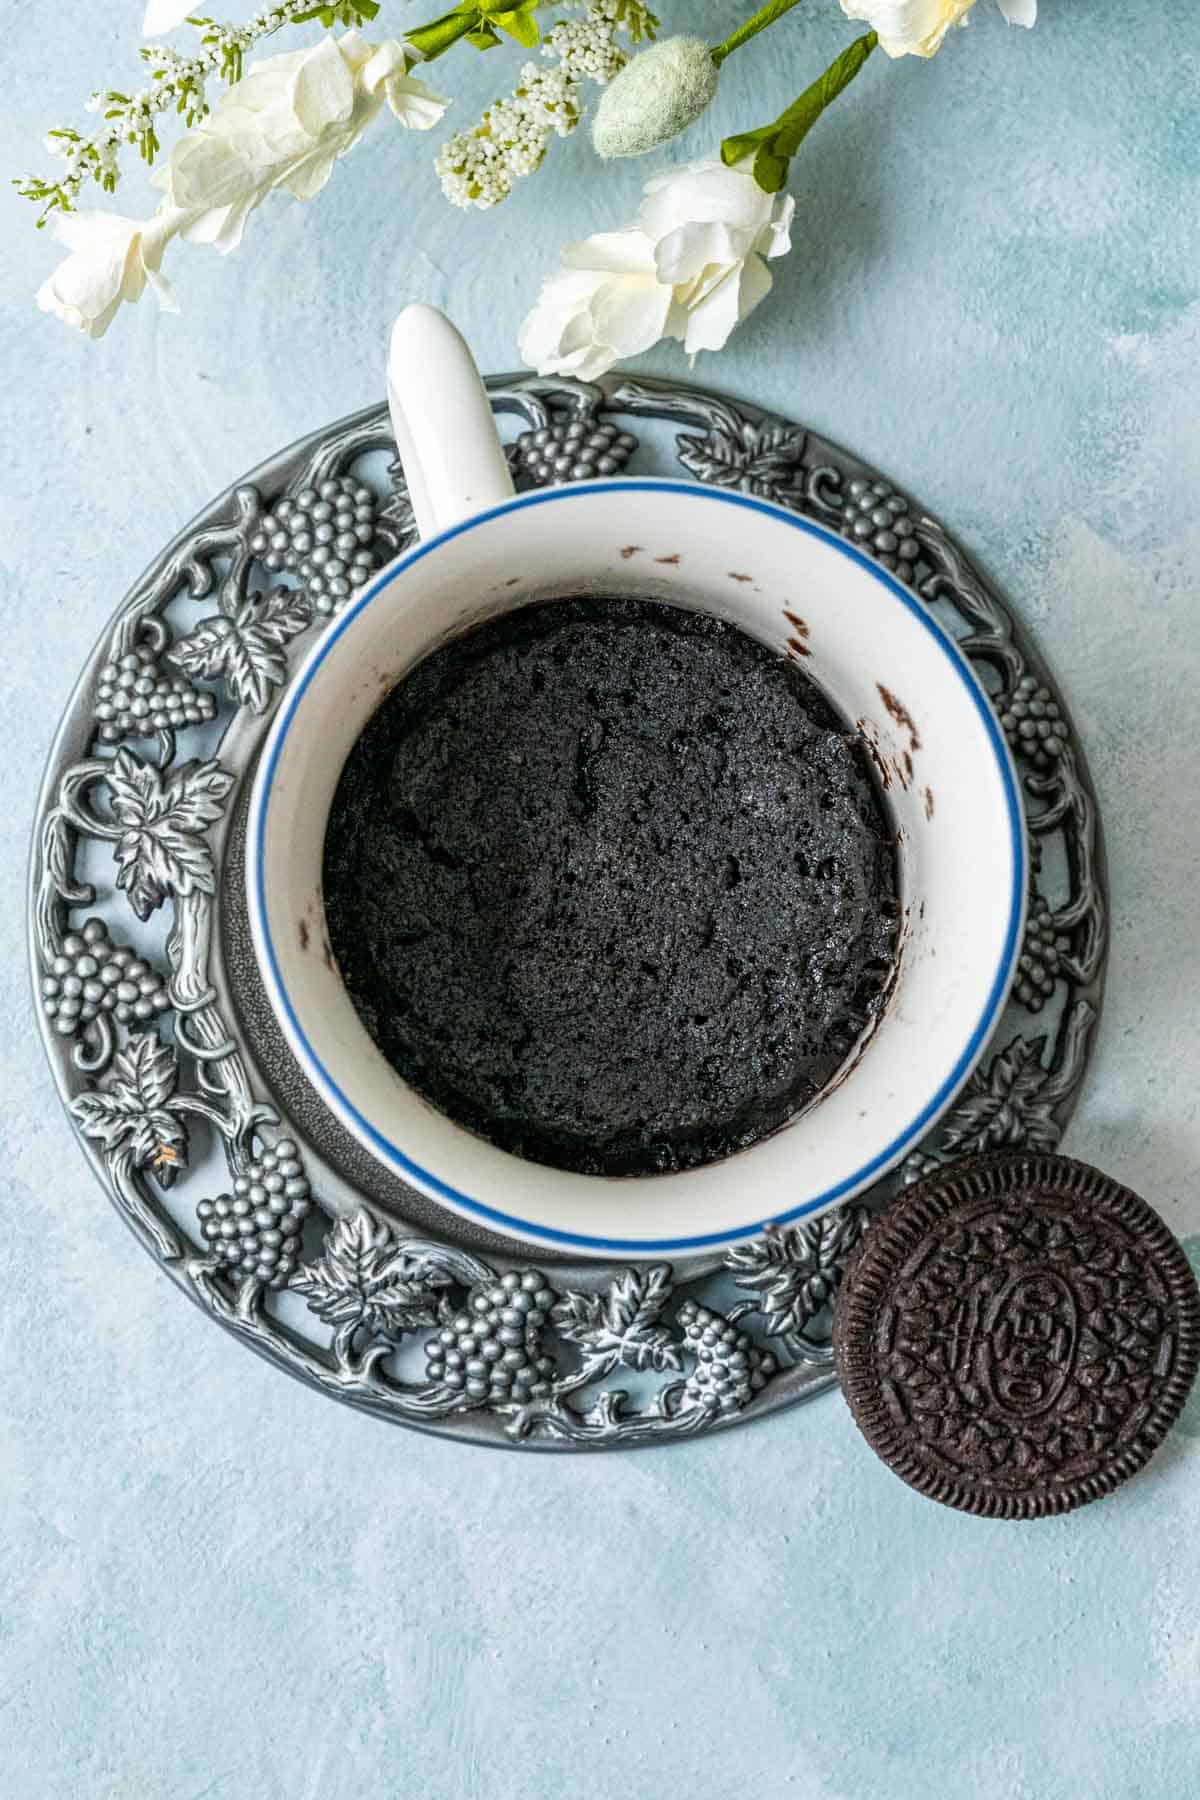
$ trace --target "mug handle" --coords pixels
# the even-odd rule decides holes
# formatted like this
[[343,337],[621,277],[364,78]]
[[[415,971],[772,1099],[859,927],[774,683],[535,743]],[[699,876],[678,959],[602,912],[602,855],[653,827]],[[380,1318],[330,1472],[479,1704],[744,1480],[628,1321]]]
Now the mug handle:
[[413,303],[399,314],[392,329],[387,366],[387,395],[393,429],[420,538],[427,537],[513,496],[514,487],[484,385],[464,339],[446,316],[433,307]]

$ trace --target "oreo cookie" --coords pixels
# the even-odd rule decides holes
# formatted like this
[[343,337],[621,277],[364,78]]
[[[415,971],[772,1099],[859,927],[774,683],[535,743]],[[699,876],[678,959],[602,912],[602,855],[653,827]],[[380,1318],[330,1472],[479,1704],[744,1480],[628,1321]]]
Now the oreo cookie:
[[836,1366],[854,1418],[871,1446],[901,1478],[930,1498],[978,1515],[1023,1520],[1061,1513],[1106,1495],[1147,1463],[1182,1409],[1200,1364],[1200,1291],[1180,1245],[1148,1203],[1095,1169],[1064,1157],[1014,1153],[974,1157],[909,1189],[865,1236],[847,1269],[837,1301],[832,1335]]

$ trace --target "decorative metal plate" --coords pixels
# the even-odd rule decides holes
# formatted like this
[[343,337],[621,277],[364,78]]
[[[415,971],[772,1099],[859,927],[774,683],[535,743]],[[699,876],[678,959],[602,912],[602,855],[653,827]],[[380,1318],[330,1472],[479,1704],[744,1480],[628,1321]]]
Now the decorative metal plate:
[[271,713],[302,653],[368,570],[413,540],[413,524],[382,405],[338,422],[285,450],[206,508],[133,587],[82,675],[58,734],[39,803],[31,876],[31,947],[40,1016],[57,1087],[109,1198],[160,1266],[206,1312],[270,1360],[330,1394],[380,1416],[478,1442],[539,1448],[625,1447],[716,1431],[807,1398],[832,1384],[827,1311],[849,1250],[898,1185],[931,1167],[990,1147],[1054,1148],[1077,1095],[1100,1005],[1107,939],[1103,860],[1095,798],[1062,696],[1009,610],[941,529],[865,465],[798,424],[680,384],[611,377],[597,384],[500,378],[488,383],[521,487],[614,473],[630,462],[763,496],[848,534],[893,569],[955,632],[992,695],[1023,774],[1036,881],[1016,992],[979,1070],[947,1117],[898,1173],[855,1204],[731,1250],[678,1263],[624,1266],[531,1252],[449,1214],[375,1165],[324,1108],[289,1054],[262,992],[247,936],[242,888],[245,798]]

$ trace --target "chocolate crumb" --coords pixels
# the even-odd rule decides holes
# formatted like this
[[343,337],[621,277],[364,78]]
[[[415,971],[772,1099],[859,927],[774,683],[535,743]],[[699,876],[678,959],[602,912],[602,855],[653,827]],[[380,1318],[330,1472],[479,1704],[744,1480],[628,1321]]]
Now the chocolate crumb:
[[908,710],[898,698],[882,683],[876,683],[877,688],[886,709],[896,722],[909,732],[910,740],[910,747],[913,752],[921,747],[921,740],[916,726]]

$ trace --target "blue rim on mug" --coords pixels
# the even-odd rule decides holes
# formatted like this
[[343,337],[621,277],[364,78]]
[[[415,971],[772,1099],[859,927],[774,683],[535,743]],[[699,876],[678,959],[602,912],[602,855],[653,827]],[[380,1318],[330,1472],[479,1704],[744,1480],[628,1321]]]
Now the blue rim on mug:
[[[1024,814],[1012,757],[985,690],[954,641],[908,589],[858,547],[826,528],[770,502],[729,490],[668,478],[627,478],[561,486],[520,495],[462,521],[417,544],[387,566],[327,628],[294,684],[285,692],[256,784],[247,836],[250,912],[264,951],[272,997],[288,1029],[335,1103],[386,1164],[432,1197],[446,1201],[487,1224],[564,1248],[611,1254],[671,1254],[708,1249],[758,1235],[769,1225],[782,1227],[862,1191],[874,1177],[895,1166],[952,1101],[983,1050],[1008,995],[1018,956],[1028,874]],[[460,1191],[411,1159],[360,1112],[317,1054],[294,1009],[282,979],[268,921],[265,894],[265,828],[271,788],[287,734],[302,699],[333,646],[365,608],[402,573],[446,543],[515,510],[588,498],[589,494],[664,490],[762,513],[827,544],[888,588],[941,649],[973,701],[998,764],[1006,806],[1013,869],[1008,918],[1002,952],[983,1010],[949,1075],[913,1120],[885,1148],[856,1171],[814,1197],[760,1221],[709,1234],[670,1239],[620,1239],[572,1232],[528,1221]]]

